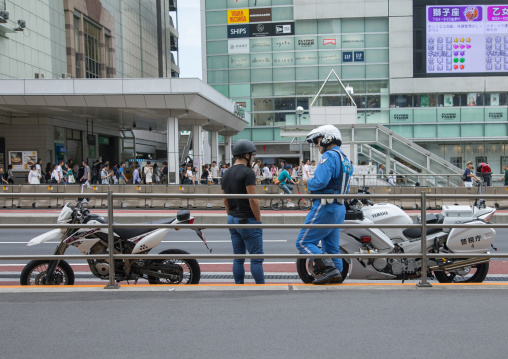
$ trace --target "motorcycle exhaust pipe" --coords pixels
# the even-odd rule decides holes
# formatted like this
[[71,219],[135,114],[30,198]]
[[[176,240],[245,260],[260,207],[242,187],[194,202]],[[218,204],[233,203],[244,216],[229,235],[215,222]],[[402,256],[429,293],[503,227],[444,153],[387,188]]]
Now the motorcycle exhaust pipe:
[[438,270],[441,271],[449,271],[457,269],[468,266],[485,263],[490,261],[490,258],[476,258],[474,259],[470,259],[453,263],[454,264],[444,265],[437,265],[428,267],[428,270],[434,271]]

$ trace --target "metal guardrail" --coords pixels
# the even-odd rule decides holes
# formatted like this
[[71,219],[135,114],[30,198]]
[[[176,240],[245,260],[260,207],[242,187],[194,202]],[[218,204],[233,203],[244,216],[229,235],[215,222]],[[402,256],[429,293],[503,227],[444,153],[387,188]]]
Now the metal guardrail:
[[[289,254],[265,254],[225,255],[209,254],[205,255],[183,254],[114,254],[113,250],[106,255],[0,255],[0,260],[26,260],[43,259],[47,260],[66,259],[107,259],[112,263],[117,259],[239,259],[250,259],[254,258],[273,259],[318,258],[422,258],[421,280],[417,287],[431,287],[427,280],[427,258],[508,258],[508,253],[493,254],[489,253],[467,254],[445,253],[427,253],[426,228],[476,228],[476,225],[458,224],[426,224],[426,217],[427,199],[454,198],[463,198],[476,199],[479,195],[435,194],[429,194],[424,191],[419,195],[403,194],[395,195],[391,194],[381,195],[358,194],[338,195],[319,195],[319,198],[332,199],[386,199],[420,199],[421,223],[408,225],[386,224],[380,224],[362,225],[363,228],[420,228],[422,234],[421,239],[421,253],[405,254]],[[264,199],[269,198],[314,199],[317,195],[301,194],[290,195],[276,194],[237,195],[189,194],[140,194],[136,193],[128,194],[115,194],[110,190],[106,193],[62,193],[58,194],[36,193],[0,193],[0,197],[30,197],[94,197],[107,198],[108,206],[108,224],[22,224],[0,224],[0,229],[37,228],[49,229],[60,228],[108,228],[108,248],[114,248],[114,228],[153,228],[153,224],[118,224],[113,222],[113,197],[122,197],[139,198],[148,197],[155,198],[159,197],[168,198],[229,198],[246,199],[253,198]],[[158,224],[157,228],[204,229],[255,228],[278,229],[327,228],[356,228],[358,224],[257,224],[253,225],[243,224]],[[120,287],[115,281],[115,271],[109,271],[109,283],[104,289],[115,289]],[[480,195],[484,199],[497,199],[508,195]],[[489,228],[508,228],[508,224],[489,224]]]

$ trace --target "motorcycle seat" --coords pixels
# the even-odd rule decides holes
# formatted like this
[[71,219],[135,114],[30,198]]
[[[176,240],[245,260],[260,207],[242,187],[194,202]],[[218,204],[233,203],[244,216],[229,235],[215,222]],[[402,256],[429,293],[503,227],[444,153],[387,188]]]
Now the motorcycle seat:
[[145,228],[115,228],[114,231],[120,238],[124,239],[128,239],[139,236],[157,229],[159,224],[170,224],[176,220],[176,218],[169,218],[167,219],[159,220],[148,222],[144,222],[141,224],[153,224],[155,227]]
[[[422,233],[420,228],[408,228],[410,229],[406,229],[403,231],[403,235],[408,238],[413,239],[420,238]],[[443,231],[443,229],[439,228],[429,228],[425,231],[427,235],[431,235]]]

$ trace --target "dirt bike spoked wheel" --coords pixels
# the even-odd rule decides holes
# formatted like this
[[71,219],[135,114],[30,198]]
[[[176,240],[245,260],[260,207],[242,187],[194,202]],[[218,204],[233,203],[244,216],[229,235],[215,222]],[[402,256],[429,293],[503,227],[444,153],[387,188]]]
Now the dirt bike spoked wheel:
[[[315,278],[320,276],[322,273],[322,271],[314,265],[314,261],[311,259],[297,259],[296,263],[297,271],[300,277],[303,282],[308,284],[313,282]],[[344,281],[349,271],[349,263],[342,259],[343,270],[341,272],[342,277]]]
[[35,260],[29,262],[24,268],[21,273],[20,280],[20,285],[73,285],[75,278],[73,270],[67,262],[60,260],[55,269],[52,281],[47,283],[46,275],[51,261],[47,260]]
[[[201,274],[198,262],[194,259],[163,259],[161,260],[154,260],[150,262],[153,264],[159,264],[162,266],[167,265],[167,269],[161,269],[157,272],[164,274],[171,274],[175,279],[153,277],[153,276],[148,277],[148,282],[151,284],[199,284]],[[183,250],[175,249],[169,249],[161,252],[158,254],[190,254]]]
[[484,281],[488,273],[489,267],[489,262],[485,263],[482,263],[471,266],[465,267],[450,271],[434,271],[434,274],[437,280],[441,283],[480,283]]
[[312,206],[312,201],[309,199],[300,199],[298,202],[298,206],[300,209],[301,210],[310,210],[310,209]]
[[270,202],[270,207],[274,210],[281,210],[283,208],[284,204],[283,200],[281,199],[272,198]]

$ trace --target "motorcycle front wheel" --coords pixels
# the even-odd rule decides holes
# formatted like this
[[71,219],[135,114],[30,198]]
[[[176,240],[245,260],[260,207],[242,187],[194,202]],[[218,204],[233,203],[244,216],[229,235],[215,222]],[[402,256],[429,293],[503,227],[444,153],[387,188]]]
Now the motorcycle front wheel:
[[[158,270],[159,273],[172,275],[175,279],[161,278],[150,276],[147,279],[150,284],[199,284],[201,274],[198,262],[194,259],[163,259],[161,260],[153,260],[151,263],[163,265],[161,266],[168,265],[168,269],[162,269]],[[159,252],[159,254],[190,254],[183,250],[175,249],[170,249]],[[177,271],[171,267],[175,265],[179,267]]]
[[55,269],[52,282],[47,282],[46,274],[51,261],[47,260],[35,260],[29,262],[24,268],[21,273],[20,280],[20,285],[73,285],[75,278],[74,273],[70,265],[66,261],[60,260]]
[[[298,275],[304,283],[308,284],[313,282],[315,278],[322,274],[322,271],[315,266],[313,259],[297,259],[296,263]],[[344,281],[349,271],[349,263],[342,259],[343,270],[341,271],[341,275]]]
[[488,273],[489,267],[489,262],[485,263],[482,263],[475,265],[457,269],[452,271],[435,271],[434,274],[437,280],[441,283],[480,283],[484,281]]

